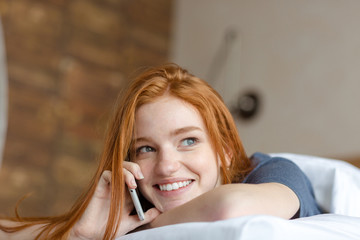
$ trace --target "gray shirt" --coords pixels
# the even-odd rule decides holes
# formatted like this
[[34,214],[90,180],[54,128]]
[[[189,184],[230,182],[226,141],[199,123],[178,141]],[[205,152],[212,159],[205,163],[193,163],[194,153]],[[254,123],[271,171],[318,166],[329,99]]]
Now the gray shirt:
[[279,157],[272,157],[268,155],[261,153],[257,152],[250,158],[255,166],[255,167],[248,175],[244,180],[243,183],[250,183],[254,184],[274,182],[280,183],[285,185],[294,191],[298,198],[300,202],[300,208],[297,214],[295,214],[293,218],[312,216],[313,215],[319,214],[323,213],[316,202],[313,190],[311,183],[307,177],[297,165],[291,161],[287,159]]

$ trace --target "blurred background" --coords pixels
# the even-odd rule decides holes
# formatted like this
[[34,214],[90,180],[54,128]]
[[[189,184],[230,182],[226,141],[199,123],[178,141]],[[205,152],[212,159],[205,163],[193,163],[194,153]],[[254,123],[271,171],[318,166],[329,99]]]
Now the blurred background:
[[360,1],[313,0],[229,0],[225,1],[209,0],[0,0],[0,157],[0,214],[11,214],[17,200],[28,193],[33,193],[21,204],[20,213],[25,216],[43,216],[59,214],[68,209],[87,185],[94,172],[102,146],[103,134],[116,97],[132,76],[143,67],[154,66],[170,61],[178,63],[206,80],[219,91],[236,119],[240,135],[249,155],[255,151],[270,152],[290,152],[342,159],[360,167],[360,112],[358,108],[360,101],[360,31],[358,27],[360,20]]

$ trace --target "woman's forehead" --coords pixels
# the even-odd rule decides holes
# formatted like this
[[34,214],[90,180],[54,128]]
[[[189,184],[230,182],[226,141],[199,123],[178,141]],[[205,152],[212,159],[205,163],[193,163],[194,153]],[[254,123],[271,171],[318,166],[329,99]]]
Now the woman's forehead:
[[154,101],[143,105],[136,111],[135,120],[136,131],[139,135],[139,132],[149,132],[153,129],[148,128],[154,128],[157,130],[170,130],[179,129],[191,126],[197,127],[205,131],[204,121],[196,108],[190,104],[176,97],[174,97],[169,95],[167,96],[160,97]]

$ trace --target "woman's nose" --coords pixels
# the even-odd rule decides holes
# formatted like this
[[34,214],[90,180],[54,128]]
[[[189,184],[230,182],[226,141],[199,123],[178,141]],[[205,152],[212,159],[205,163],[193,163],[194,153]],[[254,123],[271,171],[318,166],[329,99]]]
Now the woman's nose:
[[164,176],[170,176],[177,171],[178,171],[181,165],[179,157],[180,157],[178,152],[174,149],[161,149],[158,153],[158,157],[156,166],[155,171],[158,174]]

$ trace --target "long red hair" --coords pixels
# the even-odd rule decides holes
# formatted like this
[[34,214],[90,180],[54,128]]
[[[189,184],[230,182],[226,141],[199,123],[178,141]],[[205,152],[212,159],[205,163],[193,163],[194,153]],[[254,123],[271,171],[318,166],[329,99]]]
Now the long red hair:
[[123,202],[125,195],[124,189],[125,185],[122,173],[122,163],[131,156],[135,122],[135,112],[141,105],[151,102],[166,93],[183,100],[195,107],[202,116],[214,149],[221,161],[222,183],[240,182],[252,169],[251,163],[247,157],[237,132],[236,126],[230,113],[219,94],[203,80],[190,74],[184,69],[175,64],[169,64],[162,66],[148,69],[137,77],[129,86],[121,96],[115,108],[114,114],[108,126],[104,147],[97,171],[88,188],[68,212],[60,216],[43,218],[22,218],[17,215],[13,220],[24,223],[18,227],[8,227],[0,226],[0,231],[13,232],[38,224],[45,224],[36,239],[66,239],[71,229],[84,213],[94,193],[97,184],[104,170],[111,170],[112,174],[111,185],[111,203],[108,221],[103,240],[114,239],[118,228],[121,222],[121,213],[124,206],[117,204]]

